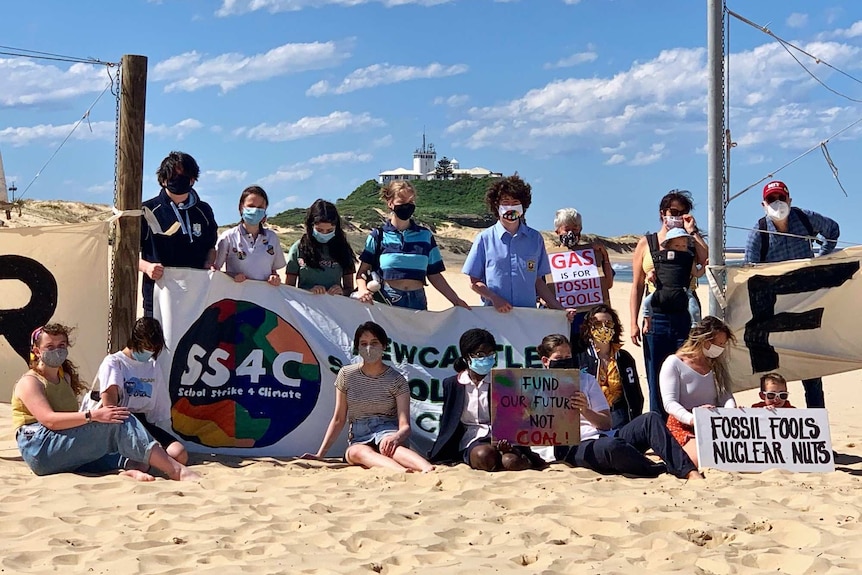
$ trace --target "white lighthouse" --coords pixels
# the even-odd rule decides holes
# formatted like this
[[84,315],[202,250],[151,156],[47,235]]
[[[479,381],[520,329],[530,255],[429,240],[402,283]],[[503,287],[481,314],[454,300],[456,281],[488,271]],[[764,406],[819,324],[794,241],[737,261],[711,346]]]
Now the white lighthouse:
[[413,172],[419,173],[419,179],[428,179],[428,175],[436,170],[436,152],[433,144],[426,144],[425,134],[423,132],[422,147],[415,150],[413,156]]

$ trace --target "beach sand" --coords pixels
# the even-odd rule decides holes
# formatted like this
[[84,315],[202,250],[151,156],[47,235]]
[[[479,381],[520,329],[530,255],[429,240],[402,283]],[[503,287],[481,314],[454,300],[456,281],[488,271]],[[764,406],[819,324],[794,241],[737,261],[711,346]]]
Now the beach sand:
[[[193,456],[194,467],[203,477],[202,484],[183,484],[160,479],[147,485],[115,476],[88,477],[71,474],[37,477],[22,462],[10,430],[10,405],[0,403],[0,573],[206,574],[331,573],[583,573],[620,574],[673,572],[707,574],[789,573],[797,574],[862,572],[862,496],[859,488],[862,462],[861,372],[828,377],[825,383],[837,472],[824,474],[706,472],[705,482],[685,482],[668,475],[653,480],[601,475],[556,463],[547,470],[488,474],[464,466],[442,467],[429,474],[403,475],[380,470],[364,470],[335,462]],[[614,286],[611,296],[627,325],[628,284]],[[446,273],[458,293],[469,294],[463,275]],[[804,404],[800,383],[790,385],[793,403]],[[756,391],[736,394],[742,406],[756,401]],[[443,307],[436,290],[427,289],[434,308]],[[641,363],[641,352],[628,342],[626,346]]]

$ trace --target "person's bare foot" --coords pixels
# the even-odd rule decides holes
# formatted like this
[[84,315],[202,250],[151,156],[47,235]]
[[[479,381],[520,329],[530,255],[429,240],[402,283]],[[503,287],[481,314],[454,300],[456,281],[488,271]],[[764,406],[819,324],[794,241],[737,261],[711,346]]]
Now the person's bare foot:
[[154,476],[144,471],[136,469],[130,469],[126,470],[120,471],[119,475],[132,478],[137,481],[144,482],[150,482],[155,480]]
[[697,480],[703,480],[704,476],[697,470],[693,470],[686,476],[686,480],[696,479]]
[[202,478],[201,476],[187,467],[183,466],[180,471],[178,479],[181,481],[190,481],[199,482]]

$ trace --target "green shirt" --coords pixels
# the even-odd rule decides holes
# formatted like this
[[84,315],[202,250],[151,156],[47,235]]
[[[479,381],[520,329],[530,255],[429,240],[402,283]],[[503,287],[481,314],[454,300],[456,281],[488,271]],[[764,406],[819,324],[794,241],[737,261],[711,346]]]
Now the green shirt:
[[[341,265],[330,257],[327,244],[321,244],[320,263],[320,268],[309,268],[299,254],[299,239],[289,249],[287,260],[286,273],[299,276],[298,287],[302,289],[309,290],[318,284],[328,289],[334,285],[342,285],[342,278],[345,272]],[[350,270],[346,273],[351,273],[356,270]]]

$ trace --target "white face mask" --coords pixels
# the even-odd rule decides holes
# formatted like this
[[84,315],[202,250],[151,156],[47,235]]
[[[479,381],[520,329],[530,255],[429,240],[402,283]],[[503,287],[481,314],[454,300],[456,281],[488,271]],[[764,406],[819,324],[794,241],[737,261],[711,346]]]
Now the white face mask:
[[706,357],[711,359],[715,359],[722,355],[725,350],[724,347],[713,344],[711,344],[709,348],[704,348],[703,352]]
[[788,218],[790,211],[790,206],[785,201],[775,201],[764,207],[767,218],[773,221],[782,221]]
[[668,230],[676,228],[684,228],[684,220],[682,216],[671,216],[667,215],[669,216],[664,216],[664,220],[665,226]]
[[498,210],[499,216],[503,219],[509,221],[516,221],[522,216],[523,212],[523,206],[519,204],[520,205],[499,205]]

